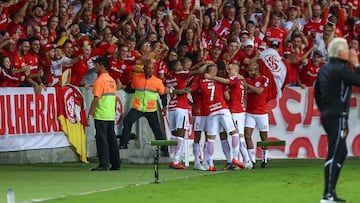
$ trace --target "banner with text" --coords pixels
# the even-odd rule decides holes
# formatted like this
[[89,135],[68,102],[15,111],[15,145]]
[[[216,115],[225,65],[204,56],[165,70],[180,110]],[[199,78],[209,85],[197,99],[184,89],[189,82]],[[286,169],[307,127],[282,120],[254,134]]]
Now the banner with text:
[[51,148],[70,146],[67,138],[60,128],[56,103],[56,94],[54,88],[48,88],[38,95],[34,94],[33,88],[1,88],[0,99],[0,152]]
[[[269,121],[270,127],[268,135],[269,140],[286,140],[286,146],[277,146],[269,147],[269,158],[325,158],[327,153],[327,137],[320,121],[320,113],[316,106],[313,94],[313,88],[302,89],[297,87],[294,87],[285,89],[281,98],[272,100],[268,103],[269,111]],[[359,105],[360,93],[352,93],[349,122],[349,134],[347,138],[348,156],[353,157],[360,157],[360,114]],[[220,160],[225,159],[219,138],[216,141],[214,158]],[[189,144],[185,148],[184,155],[188,154],[189,161],[193,161],[192,148],[192,141],[191,139],[186,143]],[[257,141],[260,141],[260,136],[258,131],[254,130],[252,137],[255,145]],[[261,159],[261,148],[257,147],[257,157]],[[205,141],[202,135],[201,144]]]

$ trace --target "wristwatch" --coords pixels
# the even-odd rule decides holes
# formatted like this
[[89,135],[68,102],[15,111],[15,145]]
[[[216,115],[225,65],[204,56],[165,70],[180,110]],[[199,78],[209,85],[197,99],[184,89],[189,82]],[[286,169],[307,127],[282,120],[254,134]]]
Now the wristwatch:
[[360,64],[355,64],[354,67],[355,69],[360,68]]

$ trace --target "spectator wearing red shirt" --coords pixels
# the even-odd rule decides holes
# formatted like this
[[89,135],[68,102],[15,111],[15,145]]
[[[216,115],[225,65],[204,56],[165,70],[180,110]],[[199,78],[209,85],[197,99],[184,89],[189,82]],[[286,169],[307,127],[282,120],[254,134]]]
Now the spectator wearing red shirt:
[[28,52],[30,49],[30,44],[28,39],[19,39],[18,42],[18,47],[16,54],[14,54],[13,58],[10,58],[12,65],[13,69],[13,73],[17,75],[17,77],[26,76],[28,76],[30,73],[30,67],[27,60],[27,56]]
[[233,39],[228,41],[227,50],[223,55],[223,58],[227,65],[228,64],[235,64],[239,65],[240,64],[240,60],[239,57],[238,52],[240,49],[240,45],[236,39]]
[[11,20],[10,19],[10,12],[8,8],[6,6],[6,1],[2,0],[1,2],[0,0],[0,30],[6,30],[8,25]]
[[280,23],[281,17],[280,13],[271,13],[270,17],[271,21],[271,24],[269,28],[267,28],[264,34],[265,34],[264,40],[268,46],[269,46],[272,41],[277,40],[279,43],[279,49],[278,51],[281,56],[283,54],[285,39],[286,35],[287,37],[287,32],[285,28],[280,27]]
[[21,76],[17,74],[14,74],[12,70],[13,69],[11,65],[10,58],[7,56],[2,56],[0,59],[0,87],[19,87],[21,83],[21,82],[25,80],[25,76]]
[[50,83],[52,83],[52,69],[51,64],[52,66],[52,60],[56,59],[55,58],[55,50],[57,46],[54,44],[46,44],[42,49],[41,57],[39,59],[39,68],[43,70],[44,74],[42,78],[43,81],[46,86]]
[[[30,1],[25,1],[25,2],[18,11],[19,12],[15,12],[11,13],[11,21],[8,25],[7,30],[9,32],[10,36],[12,36],[16,34],[18,37],[19,38],[27,38],[27,35],[24,27],[22,24],[26,15],[26,9],[28,8],[29,2]],[[23,2],[19,3],[20,4]]]
[[30,49],[26,56],[27,60],[27,64],[29,67],[30,74],[26,77],[25,82],[26,82],[33,86],[35,91],[35,94],[40,94],[43,88],[45,88],[44,84],[42,82],[41,78],[43,75],[43,70],[39,69],[39,64],[38,59],[39,61],[40,47],[40,40],[36,37],[30,37],[29,40],[30,45]]
[[306,23],[303,29],[303,33],[307,36],[311,36],[309,35],[313,32],[322,33],[324,26],[324,25],[326,22],[326,20],[323,20],[321,16],[322,16],[322,10],[321,5],[317,3],[313,4],[311,4],[311,1],[309,1],[308,6],[312,8],[311,11],[312,11],[310,17],[309,21]]
[[339,2],[333,1],[335,2],[330,3],[328,7],[324,10],[323,17],[323,19],[327,19],[327,21],[333,23],[335,26],[335,36],[338,37],[343,37],[344,33],[345,21],[345,13],[341,6]]
[[119,46],[118,44],[118,51],[117,58],[111,58],[110,62],[110,66],[108,71],[110,75],[116,82],[118,89],[122,88],[127,85],[131,83],[133,67],[135,64],[134,60],[130,60],[129,57],[129,50],[128,46],[124,44],[120,44]]
[[254,44],[253,40],[247,39],[244,44],[244,48],[239,51],[237,55],[238,55],[239,61],[240,70],[239,73],[244,76],[247,74],[246,71],[247,66],[251,63],[255,62],[258,58],[257,51],[255,51]]
[[248,21],[246,24],[246,29],[248,32],[248,38],[253,41],[254,41],[254,46],[256,50],[262,43],[263,45],[263,40],[259,38],[259,37],[256,33],[256,26],[254,22],[252,21]]
[[213,61],[215,63],[221,60],[222,60],[222,53],[224,48],[224,44],[222,43],[220,39],[218,39],[215,43],[210,46],[210,48],[211,48],[208,56],[207,61]]
[[318,50],[315,50],[311,59],[305,59],[303,63],[299,68],[299,86],[304,87],[309,87],[313,86],[318,74],[320,67],[322,64],[322,52]]
[[43,21],[44,13],[44,6],[40,4],[36,4],[38,5],[34,5],[31,9],[31,15],[29,16],[28,17],[24,23],[25,28],[27,32],[27,36],[33,36],[39,33],[41,29],[42,26],[46,26],[47,24],[47,20],[45,21]]
[[298,83],[298,69],[301,64],[301,58],[304,53],[304,51],[307,46],[307,39],[303,34],[303,33],[298,30],[297,26],[293,26],[293,28],[289,31],[289,35],[292,35],[292,37],[288,36],[291,38],[290,44],[286,49],[284,53],[284,58],[286,58],[289,62],[291,64],[291,68],[288,70],[287,74],[288,78],[288,82],[287,86],[296,86]]

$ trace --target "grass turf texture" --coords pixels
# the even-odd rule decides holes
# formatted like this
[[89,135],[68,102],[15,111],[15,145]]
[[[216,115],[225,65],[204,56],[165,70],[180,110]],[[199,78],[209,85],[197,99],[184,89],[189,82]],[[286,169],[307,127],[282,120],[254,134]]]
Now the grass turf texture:
[[[195,171],[191,168],[187,170],[176,170],[168,169],[166,164],[160,165],[160,184],[151,184],[154,180],[153,165],[139,165],[123,164],[122,171],[115,171],[93,172],[89,169],[97,164],[83,164],[79,163],[57,164],[13,165],[1,165],[0,194],[0,202],[6,202],[6,193],[8,188],[14,188],[17,203],[49,198],[57,198],[45,202],[64,203],[84,202],[88,203],[97,202],[105,203],[132,202],[162,203],[169,202],[235,202],[240,201],[246,203],[270,202],[277,203],[302,203],[319,202],[323,189],[323,160],[269,160],[269,169],[265,170],[261,169],[211,172]],[[360,181],[359,177],[360,159],[347,159],[338,183],[338,194],[350,202],[360,202]],[[222,168],[224,162],[216,161],[218,170]]]

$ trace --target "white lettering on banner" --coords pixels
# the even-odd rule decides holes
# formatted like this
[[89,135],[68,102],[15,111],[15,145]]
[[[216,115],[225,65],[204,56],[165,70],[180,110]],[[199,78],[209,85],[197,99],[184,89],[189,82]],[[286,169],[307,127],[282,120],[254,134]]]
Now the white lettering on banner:
[[0,151],[14,151],[30,149],[49,148],[67,146],[69,145],[66,137],[60,129],[57,117],[56,96],[54,88],[49,88],[40,95],[35,95],[33,88],[1,88],[0,103]]
[[[269,111],[269,121],[270,127],[268,135],[269,140],[286,140],[286,146],[273,146],[269,148],[269,158],[325,158],[327,154],[327,137],[320,121],[320,113],[316,106],[313,94],[313,88],[302,89],[297,87],[294,87],[285,89],[281,98],[270,101],[268,105]],[[360,125],[357,124],[360,122],[360,112],[358,104],[360,97],[359,93],[352,93],[349,123],[349,134],[347,138],[348,152],[348,156],[360,157]],[[225,159],[221,147],[220,139],[217,136],[216,141],[214,159]],[[254,130],[252,138],[255,143],[260,140],[259,132]],[[257,157],[261,159],[261,148],[257,147]],[[191,141],[188,150],[192,151]],[[202,136],[201,144],[204,141]],[[190,161],[194,158],[190,156]],[[231,136],[228,136],[230,142]]]

